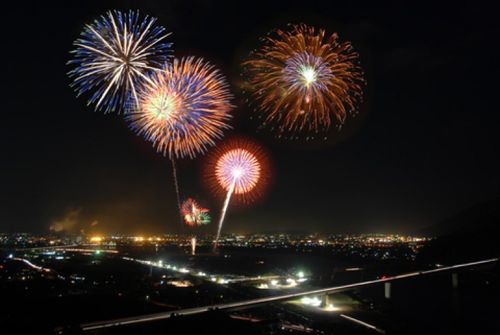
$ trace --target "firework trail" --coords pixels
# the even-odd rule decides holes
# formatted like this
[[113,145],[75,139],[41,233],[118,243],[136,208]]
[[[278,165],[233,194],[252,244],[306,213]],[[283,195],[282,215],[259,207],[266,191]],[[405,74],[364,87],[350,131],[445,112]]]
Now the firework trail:
[[76,67],[67,74],[73,80],[71,85],[76,91],[78,96],[89,93],[88,104],[94,104],[96,109],[106,112],[120,111],[132,100],[134,104],[138,104],[137,88],[140,82],[148,79],[148,73],[159,68],[169,59],[172,44],[164,41],[170,34],[165,32],[165,28],[156,24],[156,19],[148,16],[141,18],[138,11],[123,12],[115,10],[108,12],[92,23],[85,25],[80,37],[74,43],[75,49],[71,52],[75,57],[67,63]]
[[171,158],[172,168],[173,174],[174,184],[177,200],[178,209],[179,213],[180,222],[182,225],[183,218],[182,220],[181,207],[180,193],[178,180],[176,166],[174,158]]
[[294,25],[290,31],[278,30],[264,38],[262,47],[251,54],[249,59],[243,63],[252,98],[260,106],[255,111],[263,113],[263,126],[274,125],[279,131],[279,135],[286,133],[297,134],[301,132],[316,133],[326,131],[333,125],[343,125],[347,116],[356,112],[357,107],[362,98],[364,82],[362,69],[359,65],[359,57],[349,42],[340,42],[336,33],[327,38],[325,30],[302,25]]
[[233,194],[236,182],[236,178],[235,177],[233,181],[231,184],[226,196],[222,209],[220,218],[218,224],[217,232],[215,241],[214,246],[215,250],[217,248],[217,244],[220,237],[220,235],[223,223],[226,215],[227,209],[228,206],[232,195]]
[[138,107],[131,110],[126,117],[132,129],[139,135],[143,136],[152,143],[156,150],[166,156],[178,158],[188,157],[193,158],[198,154],[205,153],[208,147],[215,145],[215,141],[223,136],[223,131],[230,128],[228,122],[231,117],[230,112],[233,107],[230,102],[232,96],[229,91],[227,82],[217,69],[200,58],[189,57],[180,59],[176,59],[170,64],[166,64],[162,71],[158,71],[152,74],[139,92],[138,97],[139,102]]
[[195,236],[194,235],[191,239],[191,255],[193,255],[193,257],[196,253],[196,244],[197,240]]

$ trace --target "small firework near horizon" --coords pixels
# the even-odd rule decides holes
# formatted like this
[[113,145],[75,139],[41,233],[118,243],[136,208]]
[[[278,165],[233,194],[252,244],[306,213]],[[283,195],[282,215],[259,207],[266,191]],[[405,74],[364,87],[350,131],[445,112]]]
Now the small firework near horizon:
[[350,42],[340,42],[336,32],[327,38],[325,30],[300,24],[292,26],[289,31],[278,30],[264,38],[260,49],[252,52],[248,60],[243,63],[248,88],[254,103],[258,106],[255,110],[264,121],[262,125],[278,129],[278,137],[287,134],[296,135],[302,133],[315,135],[326,132],[333,126],[342,126],[350,114],[355,114],[362,99],[364,82],[363,72],[359,64],[359,55],[353,49]]
[[195,227],[210,224],[211,220],[208,209],[201,207],[193,198],[189,198],[185,201],[184,201],[181,207],[181,213],[184,220],[187,226],[191,227]]
[[116,10],[106,12],[91,24],[86,24],[80,36],[74,43],[75,49],[71,52],[75,57],[67,63],[76,66],[68,74],[72,81],[71,85],[75,90],[78,96],[89,93],[88,104],[94,106],[96,110],[101,110],[105,113],[124,111],[129,104],[137,104],[137,91],[141,81],[147,79],[147,74],[160,68],[170,57],[172,43],[164,41],[171,34],[166,32],[165,28],[157,24],[157,19],[149,16],[141,17],[138,11],[121,12]]
[[223,137],[223,131],[230,128],[228,122],[232,117],[230,113],[233,108],[231,101],[232,97],[226,79],[215,67],[201,58],[186,57],[180,59],[176,59],[170,64],[166,64],[163,69],[152,74],[139,93],[139,101],[138,108],[134,108],[125,116],[131,127],[138,135],[143,136],[154,145],[157,151],[170,158],[193,158],[197,155],[205,153],[209,146],[215,146],[215,141]]

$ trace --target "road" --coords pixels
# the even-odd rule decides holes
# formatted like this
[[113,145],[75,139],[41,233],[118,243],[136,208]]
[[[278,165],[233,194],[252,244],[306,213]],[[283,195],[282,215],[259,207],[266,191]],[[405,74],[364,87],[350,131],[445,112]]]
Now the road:
[[209,312],[216,310],[233,310],[249,308],[259,305],[277,302],[282,302],[306,296],[327,294],[339,292],[361,288],[367,286],[410,278],[466,268],[498,262],[500,258],[494,258],[485,260],[460,264],[433,269],[413,272],[384,278],[325,288],[294,293],[229,303],[199,307],[171,311],[131,317],[112,320],[87,323],[81,325],[82,331],[89,331],[104,328],[128,325],[147,322],[163,320],[178,316],[185,316]]

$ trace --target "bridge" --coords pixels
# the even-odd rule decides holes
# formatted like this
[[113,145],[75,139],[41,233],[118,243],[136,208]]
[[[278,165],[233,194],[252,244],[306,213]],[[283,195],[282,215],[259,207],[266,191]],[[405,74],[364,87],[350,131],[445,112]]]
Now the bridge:
[[475,267],[498,262],[500,258],[492,258],[484,260],[441,267],[434,269],[413,272],[371,280],[344,285],[287,294],[247,300],[243,301],[227,303],[198,307],[170,311],[130,317],[111,320],[94,322],[81,324],[80,326],[83,331],[89,331],[112,327],[122,326],[142,323],[169,319],[174,317],[194,315],[214,311],[225,311],[240,310],[266,304],[286,301],[307,296],[316,295],[324,295],[357,289],[373,285],[385,283],[385,295],[390,297],[390,283],[396,281],[444,272],[452,272],[453,284],[457,281],[455,272],[462,269]]

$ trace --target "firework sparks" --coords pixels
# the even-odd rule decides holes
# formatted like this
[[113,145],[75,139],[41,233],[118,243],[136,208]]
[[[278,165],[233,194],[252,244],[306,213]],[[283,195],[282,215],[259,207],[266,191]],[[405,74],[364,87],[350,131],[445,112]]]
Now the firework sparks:
[[134,104],[138,104],[137,89],[140,81],[147,80],[148,73],[161,67],[169,58],[171,43],[165,42],[165,38],[169,35],[164,28],[156,24],[156,19],[148,16],[141,18],[138,11],[121,12],[117,11],[110,11],[91,24],[86,25],[79,39],[74,42],[76,49],[72,51],[74,57],[68,64],[77,66],[68,73],[73,81],[71,85],[77,91],[78,95],[89,93],[88,104],[95,104],[95,109],[110,112],[122,110],[131,97]]
[[194,227],[209,224],[211,220],[209,214],[209,210],[198,205],[198,204],[193,198],[189,198],[181,205],[181,213],[183,217],[185,222],[187,226]]
[[[200,206],[193,198],[189,198],[181,205],[181,214],[187,226],[192,228],[211,223],[211,219],[209,214],[209,210]],[[196,250],[196,236],[192,236],[191,241],[191,254],[195,256]]]
[[261,107],[256,111],[263,112],[264,124],[276,124],[280,134],[287,132],[291,133],[308,132],[317,133],[328,130],[332,125],[342,125],[349,113],[355,113],[358,105],[362,98],[362,89],[364,84],[363,73],[358,63],[358,54],[354,52],[349,42],[339,42],[337,34],[326,37],[326,30],[296,24],[290,31],[277,30],[275,34],[266,36],[261,49],[252,53],[250,59],[244,62],[249,85],[254,100]]
[[217,162],[216,169],[216,175],[220,185],[228,192],[232,190],[236,194],[242,194],[250,192],[257,184],[260,178],[261,168],[256,156],[248,150],[243,148],[237,148],[229,151],[222,155]]
[[261,150],[257,145],[247,141],[235,141],[232,143],[226,144],[223,148],[218,150],[214,157],[214,163],[208,165],[211,170],[208,172],[217,189],[220,190],[226,194],[218,225],[215,243],[215,247],[218,241],[229,204],[233,196],[248,198],[248,195],[257,192],[265,183],[267,178],[264,177],[266,159]]
[[180,59],[175,59],[172,64],[167,64],[164,69],[153,74],[139,93],[139,107],[127,115],[127,119],[137,134],[144,135],[147,140],[151,141],[158,151],[171,158],[194,157],[198,154],[205,152],[209,146],[214,146],[215,140],[221,138],[224,130],[230,128],[227,122],[232,117],[229,113],[233,107],[230,102],[232,97],[229,91],[226,81],[219,71],[201,58],[188,57]]

